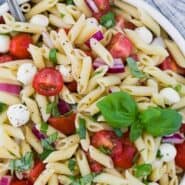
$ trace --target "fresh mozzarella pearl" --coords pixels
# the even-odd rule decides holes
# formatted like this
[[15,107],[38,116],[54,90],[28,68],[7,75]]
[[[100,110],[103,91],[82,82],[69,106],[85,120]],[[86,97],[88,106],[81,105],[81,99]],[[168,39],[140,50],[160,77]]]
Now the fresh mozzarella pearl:
[[145,43],[150,44],[152,41],[153,40],[153,36],[150,30],[143,26],[144,27],[139,27],[135,29],[135,30],[140,37]]
[[152,42],[151,46],[152,45],[155,46],[159,46],[165,48],[165,44],[162,38],[160,37],[156,37]]
[[30,23],[35,24],[46,27],[48,26],[49,22],[48,18],[44,15],[40,14],[36,14],[38,15],[33,16],[30,21]]
[[28,122],[30,117],[30,113],[25,105],[21,104],[15,104],[11,106],[10,105],[7,111],[7,115],[10,122],[14,127],[18,127],[23,125],[27,123]]
[[175,159],[176,153],[177,153],[176,148],[171,144],[166,143],[162,144],[159,148],[162,158],[160,159],[165,162],[169,162]]
[[9,51],[10,41],[10,37],[6,35],[0,35],[0,53],[5,53]]
[[159,94],[164,100],[164,103],[168,105],[171,105],[179,102],[180,101],[180,97],[178,93],[172,88],[165,88],[161,90]]
[[69,66],[59,65],[58,68],[63,77],[64,82],[72,82],[74,79],[72,75],[71,67]]
[[32,64],[30,63],[24,63],[26,64],[22,64],[19,68],[17,74],[17,80],[18,80],[24,84],[25,85],[29,84],[31,83],[33,78],[37,71],[36,67]]

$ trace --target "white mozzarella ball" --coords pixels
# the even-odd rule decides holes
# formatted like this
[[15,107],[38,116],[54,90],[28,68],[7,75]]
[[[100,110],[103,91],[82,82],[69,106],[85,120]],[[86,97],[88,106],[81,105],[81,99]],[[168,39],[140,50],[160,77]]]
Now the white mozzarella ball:
[[159,148],[162,158],[160,159],[165,162],[169,162],[174,160],[177,153],[176,148],[175,149],[174,145],[166,143],[162,144],[161,145]]
[[152,42],[151,46],[152,45],[155,46],[159,46],[165,48],[165,44],[163,39],[160,37],[156,37]]
[[63,77],[64,82],[72,82],[74,79],[72,73],[71,67],[69,66],[60,65],[58,66],[58,70],[59,70]]
[[24,63],[26,64],[22,64],[19,68],[17,74],[17,80],[21,82],[25,85],[29,84],[31,83],[33,78],[37,71],[37,69],[33,64],[29,63]]
[[139,36],[145,43],[150,44],[151,43],[153,39],[153,35],[151,31],[145,27],[143,26],[144,27],[139,27],[135,29],[135,30]]
[[180,95],[176,92],[178,91],[176,91],[172,88],[165,88],[161,90],[159,94],[163,99],[165,104],[170,105],[177,103],[180,101]]
[[30,23],[35,24],[42,26],[47,27],[49,23],[49,18],[48,20],[47,16],[40,14],[36,14],[38,15],[33,16],[30,21]]
[[29,112],[27,107],[25,105],[21,104],[16,104],[9,106],[9,107],[7,111],[7,115],[10,122],[14,127],[18,127],[23,125],[27,123],[29,120],[30,116],[30,112]]
[[0,53],[5,53],[9,51],[10,41],[10,37],[6,35],[0,35]]

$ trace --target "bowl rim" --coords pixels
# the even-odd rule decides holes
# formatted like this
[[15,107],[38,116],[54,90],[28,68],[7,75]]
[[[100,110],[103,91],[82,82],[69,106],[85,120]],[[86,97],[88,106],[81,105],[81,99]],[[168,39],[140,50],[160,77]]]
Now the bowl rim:
[[136,7],[136,8],[140,8],[144,10],[160,25],[169,35],[176,43],[182,52],[185,57],[185,40],[178,30],[175,27],[165,16],[156,9],[143,0],[121,0],[124,1],[126,3],[127,3]]

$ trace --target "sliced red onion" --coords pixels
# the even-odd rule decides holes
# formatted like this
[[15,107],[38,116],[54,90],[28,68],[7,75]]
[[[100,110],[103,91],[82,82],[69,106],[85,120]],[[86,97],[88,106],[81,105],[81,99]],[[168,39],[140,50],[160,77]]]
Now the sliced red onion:
[[71,108],[69,104],[63,100],[59,100],[58,105],[58,109],[61,115],[63,115],[71,111]]
[[93,13],[99,13],[99,10],[95,2],[93,1],[95,0],[85,0],[87,5]]
[[179,133],[175,133],[175,134],[167,136],[164,136],[162,139],[163,142],[166,143],[178,144],[183,143],[185,139],[183,134]]
[[12,177],[10,176],[3,176],[0,180],[0,185],[10,185]]
[[101,41],[104,37],[102,32],[100,31],[98,31],[89,38],[91,39],[88,39],[85,43],[89,48],[90,46],[90,40],[93,38],[97,40],[97,41]]
[[21,86],[20,85],[12,84],[4,83],[0,83],[0,91],[1,91],[13,94],[14,95],[19,95],[21,90]]
[[32,127],[32,132],[39,140],[43,139],[47,138],[46,137],[41,131],[37,129],[35,125]]
[[[124,65],[121,58],[115,58],[114,61],[114,65],[111,67],[109,67],[108,72],[109,73],[120,73],[124,72]],[[102,59],[98,58],[93,62],[93,66],[95,70],[96,69],[101,66],[108,66]]]

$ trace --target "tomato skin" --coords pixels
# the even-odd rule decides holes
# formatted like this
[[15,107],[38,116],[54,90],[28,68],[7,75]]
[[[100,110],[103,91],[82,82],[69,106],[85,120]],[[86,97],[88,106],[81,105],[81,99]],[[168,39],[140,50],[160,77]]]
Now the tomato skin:
[[129,56],[132,52],[133,46],[130,40],[125,36],[121,33],[120,32],[116,34],[115,34],[112,39],[109,46],[109,50],[113,57],[116,58],[121,58],[121,57],[125,58]]
[[71,92],[77,92],[77,82],[75,81],[71,82],[65,84],[70,91]]
[[19,180],[13,179],[10,184],[11,185],[33,185],[27,180]]
[[19,34],[13,37],[10,43],[10,53],[14,56],[19,59],[25,59],[30,58],[30,54],[27,49],[28,49],[29,46],[32,42],[33,44],[32,38],[29,34],[21,33],[23,34]]
[[115,17],[116,21],[116,26],[122,29],[122,31],[125,27],[125,20],[123,16],[119,15],[118,15]]
[[110,4],[109,0],[94,0],[96,4],[100,11],[106,12],[110,10]]
[[0,58],[0,63],[3,63],[8,62],[13,60],[13,57],[11,55],[5,54],[3,55],[1,55]]
[[44,68],[39,71],[38,71],[33,80],[33,82],[32,84],[35,90],[40,94],[46,96],[54,96],[58,94],[62,90],[63,86],[63,80],[62,76],[60,72],[54,68],[50,67],[46,67],[48,68]]
[[76,114],[74,113],[71,114],[66,116],[54,117],[49,118],[49,120],[48,121],[50,125],[54,127],[54,128],[67,135],[74,134],[76,130],[75,129],[75,122]]
[[168,56],[162,63],[159,67],[163,70],[171,70],[175,72],[180,74],[185,75],[185,69],[177,65],[177,64],[173,58],[172,56]]
[[181,133],[185,134],[185,123],[182,123],[180,130]]
[[184,169],[185,169],[185,140],[182,144],[178,144],[174,147],[176,147],[177,153],[175,160],[176,164],[180,167]]
[[40,161],[41,162],[37,162],[35,165],[30,171],[28,175],[28,178],[31,183],[34,183],[35,181],[41,173],[45,168],[45,167],[44,163]]

